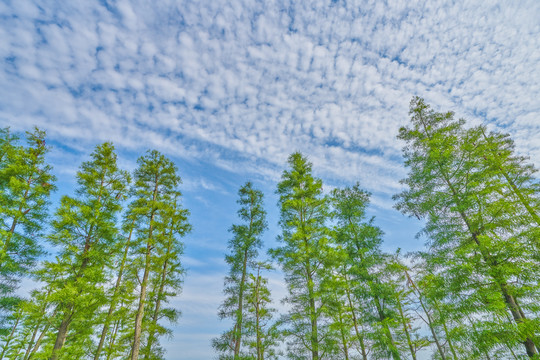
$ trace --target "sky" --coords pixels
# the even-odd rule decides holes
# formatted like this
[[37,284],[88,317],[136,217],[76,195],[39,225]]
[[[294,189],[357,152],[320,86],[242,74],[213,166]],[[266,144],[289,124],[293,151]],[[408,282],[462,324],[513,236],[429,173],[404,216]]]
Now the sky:
[[[200,1],[86,0],[55,1],[0,0],[0,125],[21,133],[36,126],[47,131],[48,143],[53,147],[49,157],[58,178],[58,196],[73,193],[75,172],[97,143],[112,141],[117,148],[121,166],[131,171],[147,149],[158,149],[176,162],[183,180],[184,206],[191,211],[192,233],[185,237],[186,253],[183,260],[188,270],[182,294],[171,302],[184,313],[178,324],[172,326],[174,338],[165,341],[168,359],[204,360],[214,357],[209,341],[230,325],[216,318],[226,267],[223,259],[230,234],[226,231],[235,221],[237,190],[248,179],[264,192],[270,228],[263,237],[267,248],[276,246],[279,216],[275,189],[290,153],[300,150],[313,164],[313,173],[324,180],[325,189],[358,183],[373,194],[369,212],[385,232],[384,250],[420,250],[424,241],[414,237],[423,225],[394,211],[391,197],[402,189],[398,181],[406,176],[401,154],[402,143],[395,138],[400,126],[407,126],[409,102],[414,95],[422,96],[436,111],[453,111],[472,125],[482,123],[494,130],[509,133],[516,143],[517,151],[538,167],[540,161],[540,1],[368,1],[322,0],[306,1],[204,0]],[[276,302],[286,294],[282,274],[277,270],[268,274]]]

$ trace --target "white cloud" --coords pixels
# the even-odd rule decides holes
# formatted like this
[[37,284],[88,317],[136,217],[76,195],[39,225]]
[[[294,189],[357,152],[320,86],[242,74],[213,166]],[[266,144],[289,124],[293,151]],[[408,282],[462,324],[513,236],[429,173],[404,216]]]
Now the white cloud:
[[[402,144],[395,137],[400,126],[407,124],[408,103],[413,95],[420,95],[437,110],[452,110],[474,123],[485,122],[493,129],[511,133],[519,151],[540,167],[540,25],[540,2],[534,0],[522,2],[366,1],[329,2],[181,1],[165,0],[157,2],[137,0],[116,2],[74,1],[67,3],[27,1],[0,2],[0,84],[0,125],[24,131],[35,125],[46,129],[51,140],[84,154],[98,142],[112,140],[120,150],[143,152],[147,148],[156,148],[178,158],[214,164],[230,172],[258,178],[269,184],[278,180],[289,153],[300,150],[313,161],[315,174],[335,183],[358,181],[374,194],[373,203],[382,210],[391,207],[390,196],[401,189],[397,181],[405,175],[400,158]],[[187,280],[182,302],[183,312],[209,310],[219,302],[219,294],[212,294],[205,303],[205,287],[221,285],[222,279],[197,277],[202,283],[196,288]],[[221,195],[229,190],[203,177],[186,180],[185,189],[199,189]],[[51,158],[60,174],[72,173],[65,159],[79,165],[77,155],[57,149]],[[202,338],[188,337],[181,341],[202,341],[210,336],[203,331]],[[202,319],[186,318],[182,321],[210,321],[210,317]],[[211,238],[198,244],[211,248]]]

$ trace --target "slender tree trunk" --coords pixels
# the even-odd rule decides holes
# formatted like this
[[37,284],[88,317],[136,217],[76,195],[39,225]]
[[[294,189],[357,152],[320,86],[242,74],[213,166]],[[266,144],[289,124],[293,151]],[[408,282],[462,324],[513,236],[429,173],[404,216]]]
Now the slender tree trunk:
[[55,343],[53,348],[51,357],[48,359],[52,360],[56,360],[60,357],[60,352],[65,342],[67,335],[74,313],[74,309],[70,306],[66,311],[63,318],[58,331]]
[[111,360],[110,359],[113,353],[113,347],[115,343],[117,334],[120,324],[121,320],[119,318],[114,324],[113,329],[114,327],[113,333],[110,339],[107,354],[107,360]]
[[382,323],[384,328],[385,334],[389,343],[389,348],[391,352],[393,360],[401,360],[398,350],[392,335],[389,327],[387,323],[385,323],[386,315],[385,315],[381,305],[378,296],[374,296],[374,300],[379,317],[380,322]]
[[356,316],[356,313],[354,309],[350,294],[350,291],[346,274],[345,275],[345,279],[347,283],[346,293],[347,295],[349,306],[351,310],[351,315],[352,315],[355,332],[356,336],[359,341],[361,349],[362,357],[363,360],[367,360],[367,355],[365,346],[364,339],[358,328],[358,320]]
[[413,360],[416,360],[416,353],[412,342],[410,336],[408,329],[408,325],[409,325],[406,320],[405,315],[403,311],[401,301],[399,298],[399,294],[396,294],[396,299],[401,320],[406,337],[407,341],[411,354]]
[[123,256],[118,274],[117,279],[113,293],[110,306],[105,320],[96,352],[93,360],[98,360],[100,356],[110,324],[111,319],[117,303],[117,298],[122,279],[126,261],[129,249],[130,242],[133,230],[131,229],[127,240]]
[[139,355],[140,340],[142,329],[142,320],[143,320],[146,297],[147,286],[150,269],[151,248],[151,244],[148,242],[146,256],[144,273],[143,278],[141,285],[141,290],[138,308],[136,315],[135,324],[134,339],[131,356],[131,360],[137,360]]
[[[168,258],[172,245],[172,233],[169,242],[163,267],[162,269],[160,283],[157,295],[156,302],[153,314],[152,320],[154,324],[157,324],[159,318],[159,314],[161,302],[161,297],[164,291],[165,286],[168,267]],[[155,330],[151,329],[149,334],[148,339],[145,355],[149,358],[152,345],[155,340]]]
[[1,353],[0,354],[0,360],[2,360],[5,354],[5,353],[9,347],[9,343],[10,343],[14,336],[14,334],[18,326],[21,316],[21,315],[19,312],[17,315],[16,321],[7,339],[6,340]]
[[313,283],[310,264],[308,262],[306,265],[307,281],[309,304],[309,308],[311,327],[310,343],[311,347],[312,356],[312,360],[318,360],[319,358],[318,333],[317,314],[314,294]]
[[[340,333],[343,349],[345,360],[349,360],[349,348],[345,332],[342,325],[341,325],[340,329]],[[343,312],[340,305],[338,305],[338,316],[340,324],[343,325],[344,323],[343,316]],[[335,295],[335,298],[336,302],[339,301]]]
[[[28,347],[25,356],[22,360],[30,360],[34,355],[36,353],[40,346],[42,341],[51,325],[51,321],[49,318],[46,325],[42,331],[31,351],[29,351],[30,349],[31,344],[30,343]],[[51,320],[52,319],[56,316],[57,310],[56,308],[55,310],[51,316]],[[37,326],[36,328],[36,332],[38,330]]]
[[247,265],[248,249],[246,248],[244,252],[244,256],[243,263],[241,280],[239,289],[239,293],[238,304],[236,325],[235,332],[234,337],[235,335],[234,359],[238,359],[239,357],[241,342],[242,333],[243,313],[243,296],[245,284],[246,275],[247,271]]
[[261,303],[260,294],[260,280],[261,282],[260,275],[260,266],[257,271],[257,277],[255,291],[255,306],[256,328],[256,340],[257,360],[263,360],[262,341],[261,337],[260,320],[260,301]]
[[[417,294],[419,302],[427,318],[428,326],[433,337],[434,341],[436,344],[437,348],[442,360],[446,360],[446,355],[445,357],[444,351],[440,343],[437,335],[435,331],[432,318],[422,299],[422,294],[411,277],[407,270],[404,270],[406,276],[409,282]],[[455,356],[453,357],[457,360]]]

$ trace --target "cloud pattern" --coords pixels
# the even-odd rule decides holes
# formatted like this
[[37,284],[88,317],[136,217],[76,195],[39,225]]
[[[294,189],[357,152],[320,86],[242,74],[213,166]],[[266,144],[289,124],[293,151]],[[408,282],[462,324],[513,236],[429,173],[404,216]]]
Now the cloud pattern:
[[289,153],[297,149],[310,154],[316,166],[328,177],[347,181],[358,179],[374,192],[393,193],[402,174],[399,143],[394,139],[398,128],[407,121],[408,101],[416,93],[440,109],[451,109],[473,121],[483,121],[512,134],[521,150],[539,164],[540,106],[540,2],[514,3],[491,1],[462,3],[423,1],[310,1],[303,2],[285,1],[141,1],[12,1],[0,4],[1,21],[0,120],[22,130],[36,124],[47,129],[50,136],[76,147],[110,139],[125,148],[155,147],[179,157],[204,159],[228,168],[242,168],[251,171],[264,167],[276,176]]
[[[309,155],[319,174],[335,183],[357,181],[375,194],[374,203],[380,208],[391,207],[390,196],[399,190],[398,180],[405,175],[396,131],[407,122],[408,103],[413,95],[423,96],[435,109],[452,110],[474,123],[485,122],[492,128],[512,134],[520,152],[540,166],[540,4],[535,0],[515,2],[489,0],[461,2],[443,1],[354,0],[272,1],[238,0],[172,1],[114,0],[2,0],[0,4],[0,125],[23,131],[36,125],[47,130],[49,138],[59,145],[54,158],[62,170],[62,157],[78,164],[77,154],[85,153],[99,141],[112,140],[121,151],[132,152],[154,147],[173,157],[205,162],[236,173],[259,174],[275,182],[289,154],[297,149]],[[199,302],[206,289],[223,281],[214,274],[198,273],[196,259],[192,264],[197,281],[190,293],[178,300],[185,312],[196,305],[214,314],[220,294]],[[208,338],[215,335],[215,330],[183,331],[193,337],[168,344],[171,350],[197,340],[200,344],[189,357],[209,358]],[[203,178],[187,180],[187,186],[222,191]],[[187,324],[197,320],[188,316]]]

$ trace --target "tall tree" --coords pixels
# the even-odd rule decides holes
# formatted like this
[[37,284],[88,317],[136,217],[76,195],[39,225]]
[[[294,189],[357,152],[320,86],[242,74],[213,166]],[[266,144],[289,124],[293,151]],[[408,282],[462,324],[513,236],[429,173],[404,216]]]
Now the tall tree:
[[18,285],[21,277],[28,274],[29,269],[33,267],[37,258],[42,252],[41,247],[38,241],[47,215],[50,194],[55,188],[54,184],[55,178],[51,172],[51,166],[46,163],[45,157],[49,149],[46,145],[45,138],[45,132],[36,129],[32,132],[26,132],[26,147],[18,144],[17,137],[11,134],[8,129],[0,129],[0,329],[2,328],[6,313],[10,312],[19,300],[14,292]]
[[277,346],[281,336],[279,329],[279,322],[272,322],[274,313],[277,311],[270,307],[272,302],[270,290],[268,287],[268,280],[261,275],[262,270],[271,270],[271,266],[263,262],[258,262],[253,264],[255,272],[249,274],[249,278],[246,284],[246,307],[247,313],[245,318],[246,326],[245,324],[247,341],[244,340],[251,358],[259,360],[269,359],[277,359]]
[[[382,241],[382,230],[373,224],[373,219],[366,220],[366,209],[369,203],[369,193],[363,190],[357,184],[343,189],[335,189],[332,193],[331,200],[333,209],[332,216],[336,223],[333,234],[335,243],[343,249],[346,255],[342,265],[339,269],[341,275],[346,281],[343,287],[346,291],[346,298],[353,323],[356,337],[360,347],[363,359],[367,358],[367,339],[371,339],[371,349],[376,357],[398,359],[402,359],[395,333],[399,324],[395,309],[391,305],[395,304],[394,287],[382,280],[387,277],[385,270],[385,257],[380,248]],[[361,328],[366,324],[366,331]]]
[[465,298],[469,305],[459,307],[463,315],[472,320],[485,341],[476,345],[495,351],[499,344],[521,342],[529,358],[538,355],[536,340],[540,325],[534,313],[538,311],[534,299],[539,296],[537,279],[540,274],[535,248],[529,245],[523,231],[530,226],[524,222],[524,205],[519,202],[519,197],[508,197],[508,184],[494,162],[486,161],[486,156],[492,156],[482,144],[483,133],[477,129],[465,130],[465,120],[454,120],[453,113],[436,113],[421,99],[416,97],[410,102],[411,126],[401,128],[398,138],[408,143],[404,149],[405,164],[409,169],[408,177],[401,182],[408,188],[396,196],[398,209],[407,214],[426,218],[427,223],[424,231],[430,238],[430,260],[439,264],[437,271],[444,273],[449,285],[448,289],[456,304]]
[[301,154],[297,152],[289,155],[288,162],[290,169],[283,172],[277,191],[281,215],[280,222],[283,234],[277,238],[283,245],[272,250],[272,254],[285,272],[289,295],[285,300],[291,308],[285,322],[290,326],[286,333],[289,337],[289,354],[296,359],[310,358],[316,360],[325,358],[336,350],[330,334],[329,320],[324,310],[327,306],[329,293],[324,287],[322,280],[332,270],[325,266],[327,256],[331,251],[326,224],[328,216],[328,205],[327,198],[323,196],[322,181],[312,176],[312,164]]
[[[164,248],[168,249],[168,243],[178,250],[178,244],[171,245],[178,240],[177,236],[183,236],[191,228],[187,222],[187,212],[178,206],[179,197],[182,195],[178,189],[182,179],[177,174],[177,168],[171,161],[157,151],[153,150],[138,159],[138,167],[135,172],[134,199],[130,205],[128,215],[135,220],[136,239],[138,243],[135,266],[141,270],[142,274],[137,273],[139,285],[139,296],[133,329],[133,335],[130,359],[135,360],[139,358],[145,308],[148,302],[147,296],[150,284],[154,281],[154,276],[160,276],[160,266],[155,264],[164,264],[159,260]],[[175,220],[170,220],[172,215]],[[179,271],[182,267],[176,267]],[[177,256],[178,252],[173,252]]]
[[78,334],[72,338],[78,343],[69,348],[70,357],[82,356],[84,352],[80,344],[89,342],[93,325],[92,320],[93,315],[106,299],[103,292],[103,285],[108,281],[104,268],[110,266],[109,259],[115,256],[117,235],[117,216],[122,208],[121,202],[127,194],[129,182],[129,173],[119,169],[116,162],[117,158],[112,143],[104,143],[97,146],[91,156],[91,160],[83,163],[77,174],[77,182],[76,197],[64,196],[51,224],[52,232],[48,239],[60,249],[54,261],[46,261],[38,274],[39,280],[47,284],[46,288],[52,288],[51,301],[56,304],[59,321],[56,331],[54,343],[50,355],[50,360],[57,360],[62,352],[70,328],[75,323]]
[[165,334],[170,334],[170,331],[159,322],[166,318],[169,322],[176,322],[181,313],[178,309],[165,306],[170,299],[178,295],[182,289],[183,277],[185,272],[180,260],[184,246],[177,238],[178,234],[182,236],[192,228],[187,222],[188,211],[181,208],[179,193],[172,201],[171,206],[160,213],[165,225],[162,233],[158,234],[160,239],[159,244],[156,248],[155,256],[153,262],[154,275],[151,279],[148,297],[149,311],[144,322],[146,343],[141,354],[144,359],[161,359],[164,352],[159,345],[158,337]]
[[250,274],[250,267],[255,261],[258,255],[258,251],[262,246],[261,236],[267,227],[266,216],[263,203],[263,193],[253,187],[252,182],[247,182],[238,191],[239,198],[237,202],[240,206],[238,216],[243,223],[231,227],[230,232],[234,235],[228,243],[230,254],[225,257],[226,262],[230,267],[229,274],[225,279],[225,293],[227,297],[220,308],[219,318],[232,318],[234,322],[233,328],[225,333],[219,338],[213,340],[213,346],[222,354],[221,358],[228,358],[239,359],[241,355],[242,339],[245,329],[246,320],[244,318],[246,311],[245,307],[247,295],[246,290]]

